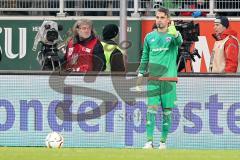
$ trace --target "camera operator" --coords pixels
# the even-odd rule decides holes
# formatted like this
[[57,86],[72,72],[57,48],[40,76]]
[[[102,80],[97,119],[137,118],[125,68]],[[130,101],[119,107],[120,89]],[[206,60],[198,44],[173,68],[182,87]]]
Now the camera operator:
[[96,36],[93,30],[93,26],[92,21],[85,19],[81,19],[74,24],[73,29],[73,37],[69,40],[66,51],[65,58],[66,63],[65,65],[65,69],[69,71],[79,72],[83,72],[85,73],[91,71],[104,71],[106,67],[106,61],[102,44]]
[[240,60],[239,49],[239,42],[237,38],[237,32],[229,28],[229,21],[227,17],[223,16],[219,16],[218,18],[217,16],[214,22],[214,32],[213,37],[216,39],[213,49],[210,62],[209,68],[209,72],[213,72],[220,73],[224,72],[229,73],[234,73],[238,71],[240,66],[239,64]]

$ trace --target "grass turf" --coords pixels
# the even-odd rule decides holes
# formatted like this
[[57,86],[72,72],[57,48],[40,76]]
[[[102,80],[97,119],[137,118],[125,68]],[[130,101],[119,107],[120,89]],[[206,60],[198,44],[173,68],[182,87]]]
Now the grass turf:
[[162,150],[154,149],[150,150],[136,149],[100,148],[71,148],[51,149],[40,147],[0,147],[0,160],[49,160],[55,160],[53,159],[60,160],[154,160],[158,159],[163,160],[205,160],[239,160],[240,154],[240,150],[178,150],[174,149]]

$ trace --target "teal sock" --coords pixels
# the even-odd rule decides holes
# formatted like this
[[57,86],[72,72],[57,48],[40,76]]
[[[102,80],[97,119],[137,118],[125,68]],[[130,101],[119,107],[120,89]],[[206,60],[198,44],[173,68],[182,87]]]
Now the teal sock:
[[172,111],[169,109],[165,109],[163,112],[163,116],[162,127],[162,131],[161,140],[159,140],[163,143],[165,143],[167,138],[168,132],[169,134],[169,130],[171,126],[172,113],[171,115]]
[[146,129],[147,131],[147,141],[153,141],[153,136],[155,125],[155,121],[156,113],[152,112],[154,111],[149,112],[148,110],[147,115]]

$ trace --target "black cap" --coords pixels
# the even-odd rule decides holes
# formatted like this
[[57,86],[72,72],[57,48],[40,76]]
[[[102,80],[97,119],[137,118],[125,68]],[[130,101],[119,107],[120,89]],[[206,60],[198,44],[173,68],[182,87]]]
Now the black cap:
[[102,32],[102,35],[104,40],[108,40],[113,38],[117,36],[119,32],[119,29],[117,25],[113,24],[109,24],[105,26]]
[[220,16],[216,17],[216,18],[214,22],[216,23],[220,23],[221,24],[226,28],[230,27],[229,26],[229,21],[227,17],[223,16]]

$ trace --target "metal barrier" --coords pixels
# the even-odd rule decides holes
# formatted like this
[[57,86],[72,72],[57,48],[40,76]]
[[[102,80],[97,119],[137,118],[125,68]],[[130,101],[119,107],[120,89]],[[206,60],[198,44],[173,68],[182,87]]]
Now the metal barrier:
[[0,11],[58,11],[59,9],[59,0],[33,0],[35,1],[29,0],[1,0],[0,5]]
[[[38,15],[45,15],[49,12],[73,12],[77,15],[83,12],[94,12],[98,11],[107,12],[111,12],[120,11],[120,0],[33,0],[0,0],[0,12],[5,11],[23,11],[28,12],[28,16],[35,12],[40,11],[42,12],[35,14]],[[150,11],[148,12],[153,12],[157,7],[162,6],[169,8],[171,12],[178,12],[195,11],[197,10],[207,12],[211,14],[221,12],[239,12],[240,6],[240,0],[128,0],[128,6],[127,11],[136,13]],[[111,13],[107,15],[112,15]]]

